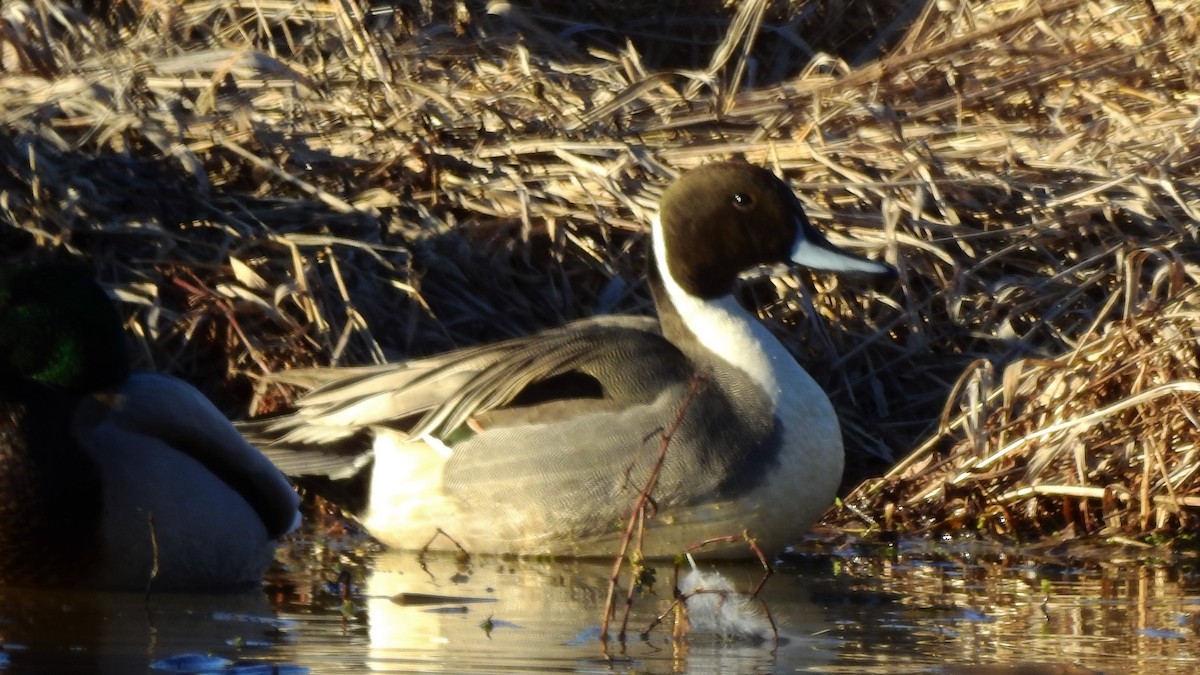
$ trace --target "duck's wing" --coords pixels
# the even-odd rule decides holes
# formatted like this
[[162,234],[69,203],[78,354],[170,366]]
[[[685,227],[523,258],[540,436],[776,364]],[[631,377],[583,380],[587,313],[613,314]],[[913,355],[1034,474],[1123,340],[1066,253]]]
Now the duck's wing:
[[472,416],[474,433],[455,440],[441,474],[442,489],[457,503],[469,505],[472,513],[462,524],[471,540],[485,550],[546,551],[586,551],[583,541],[610,536],[622,527],[641,490],[651,489],[655,508],[681,518],[677,509],[724,502],[753,489],[776,464],[779,428],[771,400],[746,374],[716,360],[694,363],[665,338],[613,334],[601,345],[573,361],[574,371],[593,376],[602,386],[602,397],[535,402],[527,406],[504,406]]
[[312,369],[282,372],[275,380],[312,389],[299,398],[291,414],[249,421],[240,427],[286,474],[344,478],[355,473],[370,460],[369,439],[373,430],[383,427],[401,431],[411,438],[427,438],[453,444],[456,437],[492,425],[536,422],[548,423],[619,400],[632,403],[653,395],[651,384],[666,369],[675,377],[686,367],[686,359],[659,332],[658,321],[650,317],[610,316],[586,319],[536,334],[408,362],[369,367]]
[[247,441],[206,397],[189,384],[173,377],[156,373],[140,372],[132,374],[112,396],[83,401],[90,409],[77,413],[76,420],[117,425],[139,436],[151,437],[178,451],[191,456],[208,470],[243,496],[260,516],[270,536],[275,537],[288,533],[300,524],[299,497],[281,471]]

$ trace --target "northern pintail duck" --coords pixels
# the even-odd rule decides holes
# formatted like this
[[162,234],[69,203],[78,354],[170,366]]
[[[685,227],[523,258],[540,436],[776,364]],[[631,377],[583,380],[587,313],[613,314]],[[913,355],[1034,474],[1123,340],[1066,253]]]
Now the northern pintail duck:
[[[748,530],[765,548],[777,550],[799,538],[831,503],[842,475],[844,454],[839,425],[830,399],[775,337],[734,298],[738,275],[782,262],[827,271],[894,278],[894,268],[838,250],[813,228],[789,187],[765,169],[742,163],[716,163],[687,172],[665,191],[654,223],[651,283],[659,317],[598,316],[528,336],[402,363],[365,367],[278,372],[276,379],[311,389],[297,400],[294,412],[252,423],[252,438],[287,474],[321,474],[337,479],[370,470],[366,508],[358,517],[373,535],[389,546],[409,549],[423,547],[439,528],[471,552],[577,556],[609,555],[659,454],[658,435],[672,423],[696,381],[702,381],[673,437],[652,496],[656,514],[648,522],[644,553],[652,557],[671,556],[699,540]],[[737,544],[719,552],[727,556],[750,555],[747,546]],[[452,547],[447,538],[437,537],[434,547]]]
[[11,585],[54,585],[146,590],[226,588],[258,583],[272,558],[277,538],[299,524],[298,496],[280,471],[242,438],[226,418],[194,387],[167,375],[131,371],[120,316],[101,287],[79,268],[61,263],[20,268],[0,275],[0,583]]

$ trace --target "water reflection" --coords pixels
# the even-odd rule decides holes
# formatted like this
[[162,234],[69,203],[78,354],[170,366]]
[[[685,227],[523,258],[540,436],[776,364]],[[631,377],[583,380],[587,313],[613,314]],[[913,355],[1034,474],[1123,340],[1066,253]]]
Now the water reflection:
[[[892,672],[921,672],[936,665],[952,672],[993,672],[979,669],[986,665],[1022,666],[1017,672],[1124,672],[1195,673],[1200,655],[1195,622],[1200,615],[1200,590],[1192,567],[1181,561],[1169,566],[1127,559],[1122,563],[1094,559],[1066,565],[1064,559],[1019,559],[1000,551],[951,546],[939,554],[923,543],[916,554],[849,556],[835,558],[836,574],[815,583],[829,586],[821,594],[827,601],[831,620],[838,623],[841,665],[880,672],[885,662]],[[861,609],[842,603],[873,595],[887,600]]]
[[[7,659],[0,659],[0,672],[25,673],[106,673],[123,674],[145,672],[151,663],[185,654],[214,654],[232,663],[279,663],[282,656],[277,648],[288,640],[288,624],[279,621],[262,591],[237,594],[159,594],[147,598],[140,594],[0,588],[0,644]],[[223,672],[210,666],[206,671]]]
[[[795,584],[779,585],[777,619],[784,628],[780,645],[729,644],[697,636],[683,646],[670,638],[668,623],[644,637],[633,637],[623,645],[611,640],[606,649],[599,639],[599,627],[607,589],[609,564],[573,561],[549,563],[483,558],[464,565],[449,557],[429,558],[424,565],[412,554],[386,553],[376,558],[364,588],[370,624],[370,668],[381,671],[416,670],[450,672],[478,672],[575,668],[587,671],[629,668],[667,672],[684,667],[701,672],[743,672],[770,669],[783,657],[795,664],[819,665],[833,659],[832,642],[808,637],[825,626],[823,614]],[[650,594],[636,596],[629,621],[629,634],[636,636],[650,625],[656,614],[671,606],[671,567],[658,569],[659,582]],[[721,568],[739,588],[751,589],[763,573],[756,566],[726,566]],[[407,592],[460,598],[437,606],[401,604],[392,599]]]
[[[214,654],[225,659],[300,665],[314,673],[411,672],[483,673],[549,671],[593,672],[1050,673],[1122,672],[1192,673],[1200,659],[1200,590],[1196,573],[1186,560],[1167,565],[1133,561],[1066,564],[1060,559],[1018,560],[1001,551],[826,548],[790,558],[766,586],[765,597],[783,636],[779,646],[731,643],[710,637],[671,638],[670,620],[643,639],[636,635],[671,603],[671,566],[658,566],[654,591],[634,598],[628,642],[602,644],[598,635],[608,576],[608,563],[522,561],[488,558],[419,557],[410,553],[331,554],[319,560],[306,551],[287,559],[292,570],[271,584],[271,595],[156,595],[147,602],[138,594],[96,594],[0,589],[0,673],[142,673],[156,660],[183,653]],[[753,588],[762,573],[756,565],[719,567],[738,588]],[[344,597],[326,583],[344,569],[351,583]]]

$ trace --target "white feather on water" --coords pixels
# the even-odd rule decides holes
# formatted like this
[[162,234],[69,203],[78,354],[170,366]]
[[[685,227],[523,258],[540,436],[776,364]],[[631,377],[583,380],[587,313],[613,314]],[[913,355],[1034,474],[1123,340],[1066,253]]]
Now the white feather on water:
[[756,599],[736,590],[732,583],[717,571],[700,571],[689,554],[688,559],[692,569],[682,576],[678,583],[679,591],[684,595],[691,636],[710,635],[723,641],[759,643],[775,639],[775,632],[761,605]]

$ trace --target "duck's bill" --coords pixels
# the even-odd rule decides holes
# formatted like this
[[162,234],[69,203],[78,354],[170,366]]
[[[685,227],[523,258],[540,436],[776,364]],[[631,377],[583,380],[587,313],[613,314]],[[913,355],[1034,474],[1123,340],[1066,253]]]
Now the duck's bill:
[[799,235],[790,255],[792,263],[814,270],[845,274],[863,275],[881,278],[894,278],[898,275],[896,269],[890,265],[854,254],[837,247],[832,244],[804,218],[800,218],[798,224]]

